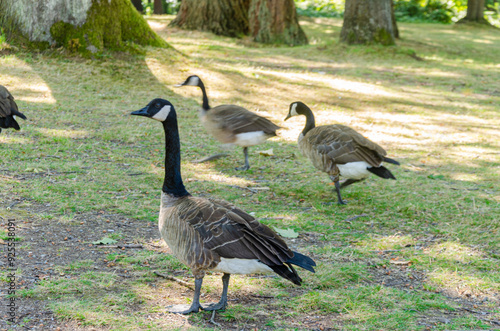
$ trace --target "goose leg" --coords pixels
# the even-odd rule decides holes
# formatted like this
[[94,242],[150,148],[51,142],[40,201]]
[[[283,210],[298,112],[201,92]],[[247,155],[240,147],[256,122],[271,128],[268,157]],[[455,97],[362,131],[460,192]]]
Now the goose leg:
[[245,158],[245,162],[244,166],[240,167],[236,167],[235,170],[248,170],[250,168],[248,158],[248,147],[244,147],[243,150]]
[[193,299],[191,306],[187,305],[175,305],[167,307],[167,311],[172,313],[183,314],[188,314],[194,312],[194,313],[198,312],[200,308],[202,308],[199,301],[202,283],[203,282],[203,278],[198,278],[200,279],[195,279],[195,289]]
[[340,185],[338,181],[336,181],[334,182],[338,198],[338,204],[340,204],[345,205],[346,203],[342,200],[340,190]]
[[207,311],[223,310],[226,308],[227,304],[227,297],[230,274],[224,273],[223,277],[222,278],[223,285],[223,289],[220,301],[217,303],[210,304],[206,306],[200,308]]
[[346,203],[342,200],[340,192],[340,189],[341,187],[339,183],[339,179],[338,175],[336,176],[330,175],[330,179],[334,182],[336,190],[336,191],[338,198],[338,204],[342,204],[345,205]]
[[345,181],[340,185],[340,189],[342,189],[348,186],[357,182],[359,182],[364,180],[367,178],[362,178],[364,179],[348,179]]

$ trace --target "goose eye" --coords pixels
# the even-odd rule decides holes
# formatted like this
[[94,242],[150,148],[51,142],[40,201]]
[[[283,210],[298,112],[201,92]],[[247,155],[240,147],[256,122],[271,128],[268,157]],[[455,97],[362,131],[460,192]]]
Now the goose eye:
[[158,103],[156,103],[155,106],[155,108],[159,109],[160,108],[160,104]]

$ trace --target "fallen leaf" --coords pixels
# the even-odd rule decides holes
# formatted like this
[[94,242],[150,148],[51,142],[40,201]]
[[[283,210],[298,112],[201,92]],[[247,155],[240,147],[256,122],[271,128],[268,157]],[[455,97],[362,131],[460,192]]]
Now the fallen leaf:
[[274,230],[283,237],[288,238],[297,238],[299,234],[299,233],[292,229],[291,228],[285,229],[278,228],[274,227]]
[[264,156],[274,156],[273,149],[271,148],[272,149],[261,151],[256,151],[256,153],[257,153]]

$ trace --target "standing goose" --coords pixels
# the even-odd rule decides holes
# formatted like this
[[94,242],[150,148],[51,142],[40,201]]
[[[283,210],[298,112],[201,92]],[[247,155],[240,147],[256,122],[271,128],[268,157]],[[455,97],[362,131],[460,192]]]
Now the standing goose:
[[[312,272],[315,262],[310,258],[289,249],[284,241],[266,225],[260,223],[251,216],[228,202],[191,196],[186,190],[181,177],[180,160],[180,144],[176,113],[173,105],[168,101],[161,99],[154,99],[146,107],[130,114],[145,116],[162,122],[165,134],[165,176],[162,190],[159,220],[159,228],[161,235],[176,257],[191,269],[195,278],[195,291],[191,306],[179,305],[172,307],[171,312],[186,314],[202,310],[215,310],[224,309],[227,305],[227,293],[230,274],[239,274],[273,272],[299,286],[302,281],[292,265],[294,264]],[[207,270],[222,272],[223,291],[219,303],[201,307],[199,300],[203,277]]]
[[10,93],[4,86],[0,85],[0,133],[2,130],[2,128],[13,128],[16,130],[20,130],[20,127],[15,118],[15,116],[18,116],[26,121],[26,116],[20,112],[19,113],[17,105],[15,102],[13,97]]
[[[390,171],[382,165],[382,161],[398,165],[400,163],[384,156],[388,153],[382,147],[366,138],[353,129],[343,125],[338,124],[321,126],[315,127],[315,121],[314,116],[310,108],[301,102],[293,102],[290,106],[288,114],[285,121],[293,116],[304,115],[306,118],[306,123],[304,128],[298,138],[298,146],[302,154],[310,159],[314,166],[318,169],[327,173],[335,185],[339,204],[345,204],[341,197],[340,189],[354,183],[366,179],[372,173],[382,178],[389,179],[396,179]],[[348,178],[341,186],[339,183],[339,175]]]
[[185,82],[175,86],[197,86],[201,88],[203,95],[203,102],[200,111],[200,119],[206,130],[218,140],[223,143],[237,145],[243,147],[245,162],[244,166],[235,168],[238,170],[248,170],[250,167],[248,159],[248,147],[263,143],[268,139],[276,135],[276,131],[281,128],[269,120],[254,113],[242,107],[235,105],[220,105],[213,108],[209,106],[208,98],[204,84],[198,76],[192,75],[187,78]]

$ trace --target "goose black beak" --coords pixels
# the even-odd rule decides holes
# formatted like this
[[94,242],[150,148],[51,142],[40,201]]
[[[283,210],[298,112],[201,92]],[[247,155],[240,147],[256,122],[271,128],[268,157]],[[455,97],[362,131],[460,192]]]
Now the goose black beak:
[[284,120],[285,121],[286,121],[293,116],[290,115],[290,112]]
[[148,107],[147,106],[139,110],[131,112],[130,116],[131,115],[134,115],[150,117],[149,113],[147,111]]
[[181,87],[185,85],[182,83],[173,85],[175,87]]

